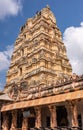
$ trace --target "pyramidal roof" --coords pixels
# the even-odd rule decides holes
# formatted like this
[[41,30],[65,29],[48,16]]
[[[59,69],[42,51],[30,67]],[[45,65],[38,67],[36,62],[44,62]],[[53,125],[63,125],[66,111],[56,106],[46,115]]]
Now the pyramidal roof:
[[7,74],[6,82],[5,91],[9,90],[11,94],[12,90],[14,90],[17,94],[17,88],[22,89],[27,89],[35,87],[35,88],[51,84],[58,81],[61,82],[62,79],[70,77],[72,73],[72,68],[70,64],[69,60],[66,53],[66,49],[64,44],[62,40],[62,36],[61,32],[57,26],[56,19],[54,15],[50,9],[48,5],[47,7],[43,8],[40,12],[37,12],[35,16],[33,18],[29,18],[26,22],[21,28],[17,38],[15,42],[14,49],[11,59],[11,63],[8,71]]

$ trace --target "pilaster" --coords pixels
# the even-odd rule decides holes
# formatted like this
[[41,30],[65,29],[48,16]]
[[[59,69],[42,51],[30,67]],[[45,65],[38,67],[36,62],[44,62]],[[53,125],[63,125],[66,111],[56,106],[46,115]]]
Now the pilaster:
[[53,106],[49,106],[50,111],[51,115],[51,128],[57,127],[57,123],[56,114],[56,106],[52,105]]
[[72,116],[71,118],[71,112],[69,103],[66,103],[65,107],[67,111],[67,113],[68,125],[70,128],[72,125],[71,120]]
[[17,110],[13,110],[12,113],[12,119],[11,130],[13,129],[14,130],[17,128]]
[[71,126],[74,127],[78,127],[78,122],[77,115],[78,117],[77,106],[77,102],[79,101],[76,100],[74,101],[69,101],[70,108],[71,116]]
[[22,130],[27,130],[28,128],[28,118],[27,117],[23,117],[22,128]]
[[40,128],[42,126],[41,121],[41,107],[37,107],[35,108],[36,116],[35,127]]
[[4,130],[9,130],[9,118],[7,112],[5,112],[4,111],[3,116],[2,129]]
[[82,130],[83,128],[83,112],[81,113],[82,121]]

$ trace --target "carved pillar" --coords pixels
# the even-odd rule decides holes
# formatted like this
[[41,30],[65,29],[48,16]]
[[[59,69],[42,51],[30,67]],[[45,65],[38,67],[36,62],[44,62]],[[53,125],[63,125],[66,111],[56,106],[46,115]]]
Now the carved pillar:
[[37,107],[35,108],[36,116],[35,127],[40,128],[42,126],[41,121],[41,107]]
[[72,101],[68,104],[70,104],[71,116],[71,123],[72,127],[76,126],[77,127],[78,126],[78,122],[77,115],[78,117],[77,108],[77,101]]
[[72,126],[71,121],[71,113],[72,115],[70,108],[70,106],[67,102],[65,106],[66,107],[67,113],[68,125],[70,128]]
[[14,130],[17,128],[17,110],[13,110],[15,111],[12,111],[12,119],[11,130],[13,129]]
[[0,107],[0,130],[1,130],[1,105]]
[[22,130],[27,130],[28,128],[28,118],[27,117],[23,117],[22,128]]
[[81,113],[82,121],[82,130],[83,128],[83,112]]
[[49,106],[50,111],[51,115],[51,126],[52,128],[57,127],[57,123],[56,114],[56,106]]
[[2,125],[3,130],[8,130],[9,128],[9,118],[7,112],[4,112],[2,116],[3,116],[3,120]]

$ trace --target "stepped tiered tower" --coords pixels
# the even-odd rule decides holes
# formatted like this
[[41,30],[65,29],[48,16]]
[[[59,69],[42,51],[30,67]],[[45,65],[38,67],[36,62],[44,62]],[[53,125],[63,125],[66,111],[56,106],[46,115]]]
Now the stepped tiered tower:
[[25,24],[21,27],[20,32],[17,39],[16,38],[13,54],[11,58],[11,63],[9,69],[7,73],[7,78],[5,87],[3,92],[6,92],[0,94],[1,110],[1,125],[3,130],[57,130],[61,129],[62,130],[67,130],[71,128],[71,130],[75,129],[75,130],[82,128],[83,130],[83,76],[78,76],[75,74],[72,75],[72,70],[71,66],[67,57],[65,45],[62,41],[62,35],[56,24],[56,20],[53,14],[48,6],[44,8],[39,12],[34,17],[27,20]]
[[56,19],[48,6],[47,7],[43,9],[34,16],[36,17],[30,18],[28,19],[24,25],[24,26],[21,27],[20,32],[15,42],[13,56],[12,54],[11,60],[11,64],[7,74],[6,87],[4,88],[11,87],[11,84],[14,83],[19,84],[21,80],[26,80],[28,84],[28,87],[39,86],[42,84],[44,85],[54,83],[52,82],[56,82],[56,80],[60,80],[61,78],[70,76],[72,71],[72,70],[71,66],[67,57],[66,50],[64,43],[62,41],[62,35],[56,23]]

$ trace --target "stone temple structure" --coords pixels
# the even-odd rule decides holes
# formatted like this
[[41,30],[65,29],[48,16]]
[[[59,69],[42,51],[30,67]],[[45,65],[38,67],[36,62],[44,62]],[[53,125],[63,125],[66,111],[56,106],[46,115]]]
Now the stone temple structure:
[[21,27],[20,32],[15,42],[14,49],[11,59],[11,63],[9,69],[7,73],[6,84],[4,90],[5,94],[6,92],[12,100],[12,102],[5,102],[1,108],[1,123],[3,130],[20,130],[39,129],[41,130],[46,129],[44,130],[53,129],[61,129],[59,128],[65,129],[69,128],[74,129],[74,127],[83,127],[83,76],[77,76],[76,74],[72,74],[72,68],[66,53],[66,49],[64,44],[62,40],[62,35],[58,27],[57,26],[56,19],[49,7],[50,6],[48,6],[44,8],[33,17],[28,19],[25,24]]

